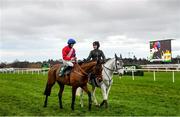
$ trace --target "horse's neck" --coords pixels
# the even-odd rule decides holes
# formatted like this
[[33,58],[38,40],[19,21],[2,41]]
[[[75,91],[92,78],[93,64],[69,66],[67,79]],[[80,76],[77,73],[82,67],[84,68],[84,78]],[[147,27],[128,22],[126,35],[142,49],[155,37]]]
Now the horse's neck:
[[89,73],[90,72],[91,72],[94,65],[96,65],[96,62],[88,62],[90,63],[86,63],[81,66],[81,67],[84,71]]
[[[103,68],[103,71],[104,71],[106,77],[107,76],[106,79],[108,77],[112,78],[113,72],[114,72],[113,69],[115,63],[114,63],[115,61],[114,58],[113,59],[111,59],[104,64],[105,67]],[[108,70],[108,69],[111,69],[111,70]],[[108,76],[107,75],[108,75]],[[108,78],[109,79],[109,78]]]

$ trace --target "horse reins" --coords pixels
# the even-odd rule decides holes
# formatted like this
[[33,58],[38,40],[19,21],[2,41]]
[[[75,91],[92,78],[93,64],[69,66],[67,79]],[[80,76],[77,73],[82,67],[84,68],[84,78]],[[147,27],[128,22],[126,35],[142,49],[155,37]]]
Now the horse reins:
[[104,67],[110,71],[116,71],[113,69],[111,69],[107,67],[103,64],[103,68]]
[[104,67],[110,71],[111,71],[116,71],[123,68],[117,68],[117,64],[116,67],[116,69],[114,70],[115,69],[111,69],[107,67],[103,64],[103,68]]
[[[82,76],[86,75],[88,75],[88,73],[83,70],[80,66],[81,65],[77,64],[78,67],[82,73],[82,74],[76,71],[73,71],[76,73]],[[84,74],[85,75],[83,75],[83,74]]]
[[[107,73],[105,69],[104,70],[104,71],[107,76],[109,80],[109,87],[112,80],[108,74]],[[106,67],[106,66],[103,65],[103,67],[104,67],[109,70],[111,71],[115,71],[114,70],[110,70],[112,69]]]
[[[117,71],[122,68],[117,68],[117,62],[116,61],[118,60],[115,60],[115,64],[116,68],[115,70],[113,69],[111,69],[107,67],[103,64],[103,68],[104,66],[107,70],[112,71]],[[108,74],[107,74],[106,70],[104,70],[106,74],[108,76],[109,82],[109,86],[112,80]]]

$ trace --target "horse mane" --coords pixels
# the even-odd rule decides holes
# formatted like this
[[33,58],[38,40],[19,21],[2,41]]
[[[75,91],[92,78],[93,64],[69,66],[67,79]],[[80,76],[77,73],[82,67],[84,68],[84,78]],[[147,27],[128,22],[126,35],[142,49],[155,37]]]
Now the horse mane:
[[110,60],[112,58],[108,58],[105,60],[106,62]]
[[111,58],[107,58],[105,61],[105,63],[109,61],[110,59],[111,61]]
[[85,67],[89,64],[87,63],[95,62],[97,62],[92,60],[90,61],[85,61],[79,66],[83,67],[81,66]]
[[111,60],[115,58],[109,58],[105,60],[105,63],[109,62]]
[[93,60],[88,61],[84,60],[78,60],[78,62],[77,63],[81,66],[83,64],[92,62]]

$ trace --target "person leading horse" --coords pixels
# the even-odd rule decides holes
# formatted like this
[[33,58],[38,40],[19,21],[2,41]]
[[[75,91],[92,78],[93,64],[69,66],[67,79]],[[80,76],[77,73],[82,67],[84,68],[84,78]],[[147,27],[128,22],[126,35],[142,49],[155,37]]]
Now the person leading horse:
[[[106,58],[102,50],[98,49],[100,48],[100,44],[99,41],[94,41],[93,44],[93,50],[90,51],[89,55],[86,60],[87,61],[94,60],[95,61],[100,60],[104,62],[105,62]],[[92,74],[89,75],[90,78],[90,83],[91,81],[91,80],[96,79]],[[102,79],[97,79],[99,80],[99,84],[102,80]]]

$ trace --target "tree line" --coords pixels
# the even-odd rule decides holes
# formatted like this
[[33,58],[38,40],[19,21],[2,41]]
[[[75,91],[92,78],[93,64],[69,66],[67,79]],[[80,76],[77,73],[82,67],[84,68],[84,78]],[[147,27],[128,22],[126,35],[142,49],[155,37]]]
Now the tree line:
[[[11,63],[1,62],[0,64],[0,68],[42,68],[44,64],[49,65],[50,68],[53,65],[58,64],[62,64],[62,60],[58,60],[48,59],[50,60],[40,62],[36,62],[22,61],[15,60],[15,61]],[[180,56],[175,57],[177,58],[172,58],[172,61],[168,63],[162,62],[151,62],[144,58],[139,58],[138,60],[135,56],[132,58],[122,58],[121,54],[119,59],[123,59],[122,60],[125,65],[139,65],[154,64],[180,64]]]

